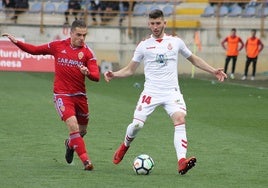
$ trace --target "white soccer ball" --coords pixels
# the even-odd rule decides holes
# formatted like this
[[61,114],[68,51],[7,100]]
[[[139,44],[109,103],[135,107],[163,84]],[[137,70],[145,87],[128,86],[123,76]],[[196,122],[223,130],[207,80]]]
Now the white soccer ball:
[[133,164],[133,170],[134,170],[136,174],[141,175],[149,175],[152,171],[154,167],[154,163],[153,159],[148,155],[146,154],[142,154],[138,156],[134,159]]

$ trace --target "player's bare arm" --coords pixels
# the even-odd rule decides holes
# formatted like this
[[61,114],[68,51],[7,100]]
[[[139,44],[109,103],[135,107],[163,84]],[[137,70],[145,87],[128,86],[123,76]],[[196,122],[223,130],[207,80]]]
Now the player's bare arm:
[[221,43],[222,47],[226,50],[227,49],[225,43],[227,42],[227,38],[225,38]]
[[127,65],[127,66],[123,68],[118,71],[114,72],[112,71],[108,71],[104,73],[104,77],[106,81],[107,82],[108,82],[114,78],[122,78],[130,76],[134,74],[136,70],[139,65],[139,63],[132,61]]
[[226,77],[227,79],[227,75],[224,73],[223,68],[219,68],[215,69],[215,68],[211,66],[207,63],[201,58],[193,54],[187,59],[193,64],[193,65],[201,69],[214,75],[218,80],[219,81],[223,82]]

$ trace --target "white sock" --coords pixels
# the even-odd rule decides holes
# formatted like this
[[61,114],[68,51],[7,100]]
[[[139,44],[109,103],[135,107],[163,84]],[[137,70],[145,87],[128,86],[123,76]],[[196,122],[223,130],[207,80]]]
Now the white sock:
[[174,145],[176,152],[178,161],[182,158],[186,158],[187,148],[187,142],[186,131],[185,124],[180,125],[176,126],[175,125],[174,136]]
[[125,137],[124,142],[126,146],[130,146],[130,143],[133,141],[137,134],[139,130],[143,127],[144,123],[135,119],[134,119],[132,123],[128,125]]

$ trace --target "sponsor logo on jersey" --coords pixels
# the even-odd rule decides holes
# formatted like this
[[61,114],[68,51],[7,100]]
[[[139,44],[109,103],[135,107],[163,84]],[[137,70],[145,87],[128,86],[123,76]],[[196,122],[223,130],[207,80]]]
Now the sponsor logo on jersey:
[[83,65],[83,62],[79,61],[66,58],[58,58],[57,61],[58,63],[64,66],[79,66]]
[[156,57],[156,61],[160,63],[158,64],[165,65],[166,65],[167,61],[167,57],[166,54],[157,54]]
[[153,46],[149,47],[146,47],[146,49],[155,49],[156,47],[157,46]]

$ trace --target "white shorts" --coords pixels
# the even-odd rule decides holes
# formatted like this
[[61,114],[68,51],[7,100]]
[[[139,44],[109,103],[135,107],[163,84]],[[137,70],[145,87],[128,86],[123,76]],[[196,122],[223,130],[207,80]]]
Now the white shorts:
[[171,90],[167,91],[169,92],[161,93],[152,93],[143,91],[141,94],[134,113],[134,118],[142,121],[145,122],[148,116],[154,111],[156,107],[160,106],[164,106],[163,107],[169,116],[171,116],[176,112],[182,112],[186,114],[186,105],[182,95],[179,90],[175,89]]

